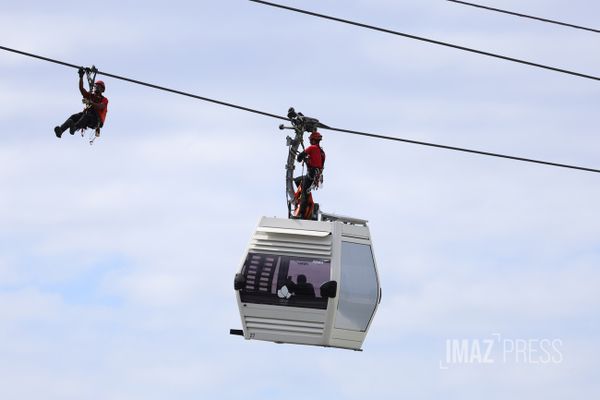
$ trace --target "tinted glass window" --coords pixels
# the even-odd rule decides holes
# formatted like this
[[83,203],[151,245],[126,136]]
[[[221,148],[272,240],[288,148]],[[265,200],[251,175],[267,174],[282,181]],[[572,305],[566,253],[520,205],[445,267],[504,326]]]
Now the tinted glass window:
[[320,297],[320,286],[330,280],[330,260],[256,253],[249,253],[244,264],[242,273],[246,279],[246,285],[240,292],[241,302],[326,309],[328,299]]
[[373,256],[369,245],[348,242],[342,241],[341,274],[338,309],[336,315],[335,328],[359,331],[365,331],[376,307],[377,302],[378,286]]

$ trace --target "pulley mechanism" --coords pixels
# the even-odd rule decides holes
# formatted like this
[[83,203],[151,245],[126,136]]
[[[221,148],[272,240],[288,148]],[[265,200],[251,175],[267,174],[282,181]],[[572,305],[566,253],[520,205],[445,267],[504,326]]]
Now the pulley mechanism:
[[[95,82],[96,77],[98,70],[93,64],[92,67],[88,67],[84,68],[85,73],[89,88],[89,94],[93,93]],[[101,126],[100,121],[95,128],[90,134],[89,137],[89,144],[92,146],[96,138],[100,136],[100,132]],[[82,101],[86,106],[87,109],[91,107],[89,99],[84,98]],[[86,128],[81,128],[81,136],[84,137]]]

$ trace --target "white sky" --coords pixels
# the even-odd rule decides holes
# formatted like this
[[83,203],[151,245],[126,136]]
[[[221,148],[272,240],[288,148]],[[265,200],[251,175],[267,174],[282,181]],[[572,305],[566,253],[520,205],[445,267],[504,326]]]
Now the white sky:
[[[262,215],[285,216],[284,173],[285,137],[277,128],[279,121],[102,77],[110,103],[105,129],[94,147],[78,136],[57,139],[51,129],[80,108],[76,70],[4,52],[0,53],[0,399],[81,399],[314,398],[525,399],[596,398],[600,392],[595,366],[600,355],[600,264],[599,175],[368,139],[323,131],[328,160],[324,188],[315,195],[325,211],[369,219],[383,288],[383,300],[361,353],[251,341],[228,335],[228,329],[241,327],[232,284],[254,226]],[[596,168],[600,168],[598,131],[599,83],[277,10],[245,1],[218,1],[129,2],[106,1],[94,6],[80,2],[19,1],[0,5],[0,44],[70,62],[282,115],[291,106],[334,126]],[[599,76],[600,38],[597,34],[481,11],[443,1],[289,1],[285,4]],[[543,365],[504,360],[496,354],[495,364],[455,365],[440,371],[447,339],[489,339],[494,332],[507,339],[561,339],[563,363]],[[489,1],[484,4],[598,28],[599,3],[594,1]]]

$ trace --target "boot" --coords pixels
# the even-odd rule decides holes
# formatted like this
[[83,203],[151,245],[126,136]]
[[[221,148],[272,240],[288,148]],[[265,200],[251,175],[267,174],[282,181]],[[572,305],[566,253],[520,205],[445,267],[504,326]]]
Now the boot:
[[72,127],[73,122],[71,119],[67,119],[61,126],[56,126],[54,129],[54,131],[57,137],[60,138],[61,138],[63,132],[69,128],[71,125]]
[[55,131],[56,136],[60,138],[62,135],[62,133],[72,126],[73,122],[71,119],[68,119],[60,126],[55,127],[54,131]]

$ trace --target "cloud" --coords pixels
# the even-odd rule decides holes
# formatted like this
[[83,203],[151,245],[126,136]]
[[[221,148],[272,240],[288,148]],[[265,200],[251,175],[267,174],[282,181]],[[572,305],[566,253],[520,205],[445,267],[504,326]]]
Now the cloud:
[[[93,147],[79,136],[55,138],[51,128],[80,107],[75,71],[3,53],[0,104],[0,347],[3,396],[10,398],[111,398],[218,397],[299,398],[305,394],[296,388],[306,381],[319,397],[505,397],[560,396],[576,386],[581,398],[599,391],[591,372],[597,343],[598,233],[597,204],[600,199],[596,175],[323,131],[327,160],[324,188],[314,195],[324,211],[369,219],[384,295],[362,353],[249,341],[228,335],[228,329],[241,326],[231,281],[260,215],[285,216],[284,176],[285,138],[278,121],[106,78],[110,102],[107,126]],[[0,32],[12,46],[69,61],[95,63],[109,71],[283,115],[289,105],[334,126],[590,166],[596,162],[596,88],[588,82],[431,47],[248,4],[220,2],[137,6],[108,2],[103,9],[120,10],[103,19],[104,35],[86,36],[87,20],[69,4],[11,4],[0,19]],[[349,2],[342,11],[336,2],[319,2],[321,10],[478,46],[584,69],[599,61],[587,36],[545,30],[497,17],[475,17],[476,13],[437,2],[402,3]],[[472,366],[439,372],[445,338],[486,336],[498,329],[507,336],[560,336],[565,341],[565,364],[546,368],[510,364],[490,368]],[[544,2],[548,14],[573,13],[576,7]],[[532,2],[524,12],[539,11],[543,2]]]

